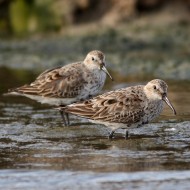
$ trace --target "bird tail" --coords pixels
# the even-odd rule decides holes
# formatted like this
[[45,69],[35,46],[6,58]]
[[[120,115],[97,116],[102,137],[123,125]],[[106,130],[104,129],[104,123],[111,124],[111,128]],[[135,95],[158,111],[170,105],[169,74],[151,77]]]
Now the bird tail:
[[32,86],[28,85],[25,85],[17,88],[13,88],[8,90],[8,93],[5,93],[5,95],[19,95],[26,94],[33,95],[37,95],[37,92],[38,90]]
[[74,103],[76,104],[72,104],[67,106],[60,106],[56,108],[55,109],[66,112],[67,113],[74,114],[72,115],[77,115],[81,117],[84,117],[88,118],[93,117],[91,116],[95,113],[92,113],[92,109],[89,105],[89,108],[88,106],[84,106],[84,104],[82,103]]

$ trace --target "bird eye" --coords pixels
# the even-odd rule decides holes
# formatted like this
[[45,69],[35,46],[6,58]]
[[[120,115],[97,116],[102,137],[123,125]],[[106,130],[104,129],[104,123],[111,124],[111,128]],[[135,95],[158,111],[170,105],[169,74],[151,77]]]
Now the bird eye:
[[92,61],[96,60],[94,58],[94,57],[92,57]]
[[157,88],[154,84],[153,88],[156,90]]

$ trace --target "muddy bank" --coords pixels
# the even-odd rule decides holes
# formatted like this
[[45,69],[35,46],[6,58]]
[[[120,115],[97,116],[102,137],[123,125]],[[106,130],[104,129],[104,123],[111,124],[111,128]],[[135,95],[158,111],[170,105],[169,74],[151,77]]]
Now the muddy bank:
[[9,41],[3,40],[0,41],[0,66],[5,66],[10,68],[35,70],[39,72],[47,68],[66,64],[80,60],[83,60],[87,53],[88,52],[94,49],[99,49],[105,52],[109,68],[113,70],[120,75],[131,77],[139,76],[144,77],[151,76],[150,78],[157,77],[174,80],[190,80],[190,73],[189,38],[190,26],[186,23],[176,23],[163,27],[144,25],[140,26],[140,25],[131,24],[130,27],[121,27],[117,29],[106,29],[99,32],[76,36],[77,35],[67,35],[63,37],[51,37],[26,40],[13,40]]

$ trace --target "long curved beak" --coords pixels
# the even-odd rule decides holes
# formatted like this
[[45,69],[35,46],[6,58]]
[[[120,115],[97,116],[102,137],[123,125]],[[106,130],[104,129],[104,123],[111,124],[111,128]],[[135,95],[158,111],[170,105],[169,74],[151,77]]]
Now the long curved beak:
[[175,109],[167,97],[168,96],[163,96],[162,100],[163,98],[163,102],[164,100],[165,102],[172,110],[175,116],[177,114]]
[[104,65],[102,65],[101,69],[109,76],[112,81],[115,80],[113,78],[108,71]]

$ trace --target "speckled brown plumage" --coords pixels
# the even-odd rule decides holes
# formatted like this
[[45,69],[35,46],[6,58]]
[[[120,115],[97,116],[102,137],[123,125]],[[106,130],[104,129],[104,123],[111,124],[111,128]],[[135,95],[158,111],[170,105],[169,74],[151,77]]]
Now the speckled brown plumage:
[[173,107],[169,101],[167,97],[167,84],[163,81],[159,79],[155,79],[151,81],[146,85],[141,85],[129,87],[114,91],[109,92],[98,96],[92,99],[85,101],[81,103],[76,103],[68,106],[64,109],[66,112],[90,119],[93,122],[104,124],[110,128],[114,131],[118,128],[128,128],[133,125],[138,126],[149,122],[158,116],[159,116],[163,109],[163,100],[171,107],[175,114],[176,113]]
[[79,101],[87,99],[99,93],[103,86],[106,78],[106,73],[112,78],[105,67],[105,55],[101,51],[95,50],[88,53],[84,61],[69,64],[65,66],[47,70],[38,76],[35,81],[28,85],[25,85],[14,89],[10,89],[9,92],[11,94],[22,95],[38,101],[42,103],[46,103],[52,105],[67,105]]
[[62,97],[66,98],[70,98],[78,96],[86,83],[87,83],[84,78],[84,74],[83,73],[85,68],[85,72],[89,72],[88,71],[81,63],[74,63],[74,64],[63,67],[55,68],[56,69],[46,71],[39,76],[37,78],[34,82],[29,85],[25,85],[21,87],[14,89],[15,92],[23,93],[25,94],[36,95],[45,97],[58,98],[62,98]]

